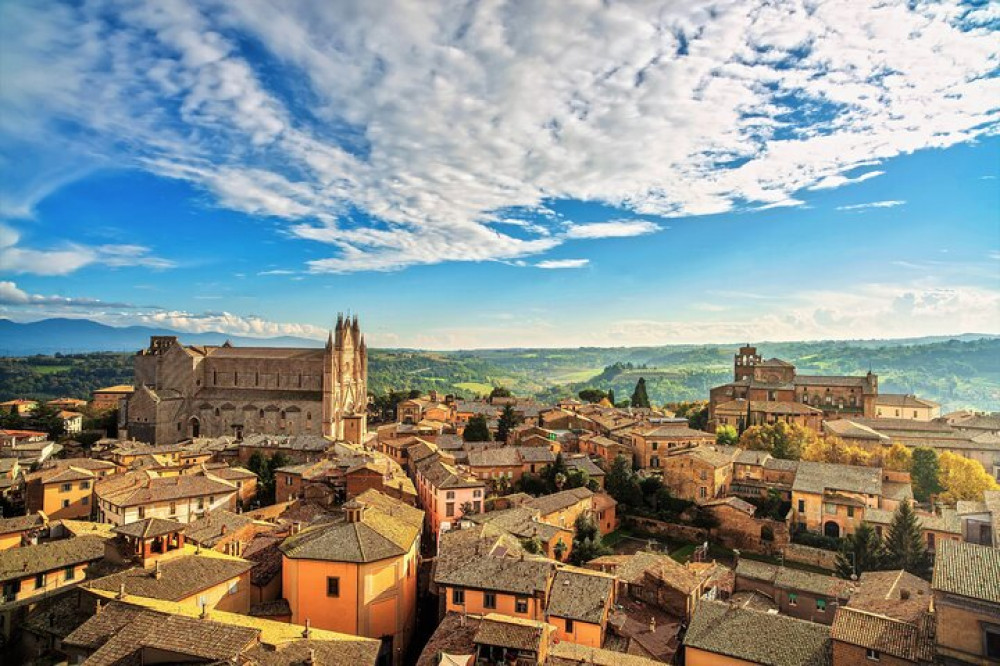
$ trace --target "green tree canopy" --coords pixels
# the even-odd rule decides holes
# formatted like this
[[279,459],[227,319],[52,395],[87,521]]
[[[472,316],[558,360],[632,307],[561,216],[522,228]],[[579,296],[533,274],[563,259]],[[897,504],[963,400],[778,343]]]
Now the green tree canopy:
[[942,489],[939,482],[939,467],[937,454],[932,448],[918,447],[913,450],[911,470],[911,478],[914,497],[918,502],[926,502],[930,500],[931,496],[939,494]]
[[854,575],[858,576],[867,571],[875,571],[884,569],[887,561],[887,553],[881,539],[869,523],[861,523],[855,532],[842,540],[841,548],[837,555],[836,566],[837,575],[846,579],[851,579]]
[[736,445],[739,441],[739,436],[735,427],[730,425],[723,424],[716,428],[716,443],[722,445]]
[[630,401],[632,407],[639,408],[650,408],[651,406],[647,392],[645,379],[641,376],[638,380]]
[[917,518],[908,502],[903,502],[898,507],[889,528],[885,546],[887,553],[887,568],[896,569],[903,569],[917,576],[928,578],[930,573],[930,560]]
[[767,451],[777,458],[795,460],[800,459],[804,449],[818,439],[818,435],[812,430],[796,424],[790,424],[783,422],[772,424],[753,426],[747,429],[740,437],[739,444],[745,449]]
[[472,442],[491,441],[492,438],[487,419],[484,415],[476,415],[470,418],[463,431],[463,440],[467,442]]
[[512,406],[508,404],[504,406],[498,421],[498,427],[496,439],[501,442],[507,442],[510,432],[521,423],[521,419],[515,412]]
[[600,389],[594,388],[587,388],[579,391],[578,396],[582,401],[590,403],[598,403],[602,400],[608,397],[608,393]]

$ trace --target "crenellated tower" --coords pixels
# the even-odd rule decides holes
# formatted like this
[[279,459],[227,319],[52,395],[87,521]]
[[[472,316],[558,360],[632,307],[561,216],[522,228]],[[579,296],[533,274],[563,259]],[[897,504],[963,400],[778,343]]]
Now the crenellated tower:
[[338,440],[362,443],[366,432],[367,386],[367,350],[357,316],[345,317],[339,313],[335,328],[329,335],[325,352],[323,382],[323,435]]

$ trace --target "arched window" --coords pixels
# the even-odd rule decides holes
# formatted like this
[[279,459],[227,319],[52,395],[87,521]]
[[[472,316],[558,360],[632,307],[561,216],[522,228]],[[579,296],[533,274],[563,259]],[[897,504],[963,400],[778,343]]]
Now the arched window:
[[215,415],[216,416],[220,416],[220,410],[217,406],[214,411]]
[[263,419],[264,417],[264,411],[265,410],[261,409],[259,411],[259,417]]

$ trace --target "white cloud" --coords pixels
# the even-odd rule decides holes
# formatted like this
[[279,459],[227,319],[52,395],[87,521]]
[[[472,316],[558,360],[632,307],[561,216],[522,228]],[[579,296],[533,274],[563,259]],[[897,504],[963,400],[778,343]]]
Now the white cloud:
[[74,298],[55,295],[48,295],[30,294],[19,288],[15,282],[9,281],[0,281],[0,305],[17,306],[46,306],[62,308],[82,308],[92,310],[96,308],[122,308],[129,309],[139,307],[131,304],[116,302],[107,302],[90,298]]
[[563,235],[566,239],[591,239],[629,237],[648,234],[661,230],[660,226],[652,222],[644,220],[614,220],[606,222],[585,224],[577,224],[569,226]]
[[585,267],[590,263],[590,259],[565,259],[563,260],[544,260],[536,263],[534,267],[545,269],[568,269]]
[[573,238],[607,238],[572,226],[564,236],[532,222],[520,226],[521,239],[498,231],[507,208],[535,209],[548,200],[567,199],[602,202],[640,214],[672,217],[800,205],[795,192],[857,183],[879,174],[843,175],[905,153],[968,142],[996,131],[1000,80],[993,75],[1000,52],[989,10],[965,11],[957,0],[912,5],[904,0],[837,3],[726,0],[668,5],[574,1],[520,5],[390,2],[301,4],[270,0],[171,2],[119,6],[95,0],[71,4],[7,3],[0,26],[0,145],[5,153],[33,155],[32,175],[0,185],[0,205],[7,215],[30,215],[33,204],[69,177],[106,164],[138,167],[205,188],[218,205],[283,221],[294,236],[329,246],[332,255],[308,263],[313,272],[384,270],[449,261],[511,260],[542,253]]
[[324,339],[329,332],[325,329],[307,324],[275,322],[253,315],[246,316],[225,312],[217,312],[195,313],[175,310],[146,313],[131,318],[134,322],[149,325],[161,326],[184,332],[198,333],[218,331],[229,334],[256,337],[294,336],[316,339]]
[[905,204],[905,201],[897,200],[885,200],[879,201],[858,204],[837,206],[837,210],[850,211],[861,211],[870,209],[889,208],[900,206]]
[[870,179],[884,174],[884,171],[871,171],[852,178],[840,175],[835,175],[827,176],[808,188],[812,190],[834,189],[845,185],[863,182]]
[[109,267],[140,266],[155,269],[171,268],[175,265],[173,261],[150,255],[147,247],[126,244],[91,246],[65,241],[56,248],[42,250],[22,247],[20,234],[11,227],[0,224],[0,273],[47,275],[68,275],[86,266],[94,264]]

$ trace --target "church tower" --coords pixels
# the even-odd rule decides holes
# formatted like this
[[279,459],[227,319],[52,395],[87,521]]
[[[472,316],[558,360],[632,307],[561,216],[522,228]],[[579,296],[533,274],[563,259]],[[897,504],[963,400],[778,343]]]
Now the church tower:
[[346,318],[340,313],[334,330],[328,338],[324,359],[322,415],[323,421],[323,435],[341,441],[363,443],[366,432],[367,390],[367,350],[357,316]]

